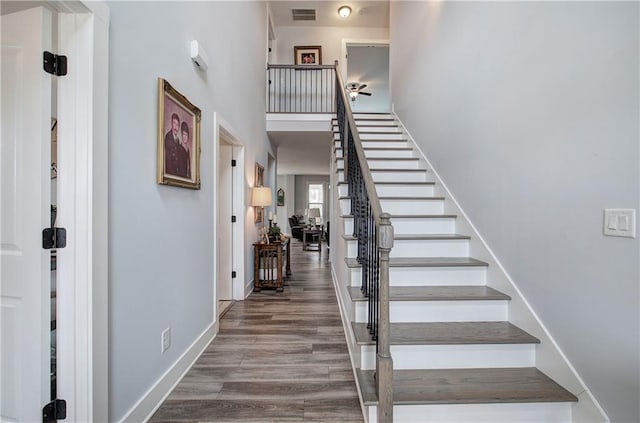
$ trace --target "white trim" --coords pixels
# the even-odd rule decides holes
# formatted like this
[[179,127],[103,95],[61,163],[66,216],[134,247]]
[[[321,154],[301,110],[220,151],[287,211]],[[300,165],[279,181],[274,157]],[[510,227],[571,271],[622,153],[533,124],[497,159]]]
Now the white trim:
[[[513,313],[512,309],[519,301],[525,308],[524,312],[518,316],[522,319],[526,319],[528,326],[536,326],[536,333],[532,334],[540,339],[542,345],[536,349],[536,364],[539,368],[539,354],[550,344],[553,349],[552,353],[562,360],[562,363],[553,363],[556,357],[550,356],[546,363],[547,368],[541,369],[562,385],[569,384],[565,388],[584,399],[575,405],[576,413],[584,417],[588,415],[588,421],[601,421],[608,422],[609,418],[576,370],[566,356],[516,284],[475,226],[447,187],[437,171],[432,165],[427,156],[416,142],[398,115],[394,113],[396,119],[405,132],[409,140],[426,162],[429,169],[435,175],[436,179],[456,208],[456,212],[460,214],[473,233],[472,239],[478,239],[489,256],[489,261],[482,257],[477,257],[489,262],[490,267],[494,265],[498,268],[501,275],[508,283],[511,292],[506,292],[512,297],[509,314],[511,319]],[[532,330],[527,327],[523,327],[524,330]],[[594,416],[594,411],[601,415]],[[570,376],[576,380],[569,380]]]
[[58,287],[58,396],[67,400],[67,418],[72,421],[108,421],[108,170],[108,32],[109,10],[103,3],[59,1],[51,4],[59,12],[59,50],[70,57],[68,75],[58,79],[58,103],[59,139],[65,139],[65,143],[59,143],[58,189],[59,193],[59,225],[68,228],[68,247],[59,251],[59,279],[66,282]]
[[244,289],[244,295],[243,299],[246,299],[252,293],[254,284],[254,279],[251,279],[245,284]]
[[[244,300],[246,296],[243,281],[245,280],[244,227],[245,205],[245,179],[244,146],[235,130],[217,111],[213,113],[214,128],[214,161],[216,168],[214,175],[214,228],[216,227],[217,217],[218,192],[217,171],[221,133],[224,138],[233,144],[232,156],[236,163],[236,168],[233,172],[233,207],[232,214],[237,217],[233,233],[232,245],[233,251],[233,261],[232,266],[236,273],[236,277],[233,281],[232,296],[233,300]],[[214,236],[213,258],[214,262],[214,292],[218,292],[215,285],[215,275],[217,275],[216,257],[217,249],[217,237]],[[217,302],[214,294],[215,309],[217,314]]]
[[135,423],[148,421],[162,404],[185,375],[191,368],[209,345],[215,338],[219,330],[219,321],[214,321],[205,330],[185,351],[174,363],[147,391],[133,406],[119,422],[130,422]]

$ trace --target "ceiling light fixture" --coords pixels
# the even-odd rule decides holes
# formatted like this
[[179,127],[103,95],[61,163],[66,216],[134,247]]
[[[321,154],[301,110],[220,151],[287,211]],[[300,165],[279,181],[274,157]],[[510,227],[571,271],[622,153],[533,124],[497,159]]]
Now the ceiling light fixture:
[[348,18],[346,17],[350,16],[351,12],[352,11],[350,7],[346,5],[339,7],[338,12],[339,16],[343,18]]

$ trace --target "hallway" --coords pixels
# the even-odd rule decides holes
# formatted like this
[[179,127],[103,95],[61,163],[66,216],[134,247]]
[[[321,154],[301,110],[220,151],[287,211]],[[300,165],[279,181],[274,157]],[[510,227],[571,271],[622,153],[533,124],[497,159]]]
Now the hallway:
[[215,422],[263,422],[272,421],[363,422],[331,276],[326,244],[321,253],[302,250],[302,243],[292,239],[292,275],[286,282],[284,293],[267,290],[251,294],[245,301],[235,303],[221,320],[220,331],[217,336],[151,419],[152,422],[184,421]]

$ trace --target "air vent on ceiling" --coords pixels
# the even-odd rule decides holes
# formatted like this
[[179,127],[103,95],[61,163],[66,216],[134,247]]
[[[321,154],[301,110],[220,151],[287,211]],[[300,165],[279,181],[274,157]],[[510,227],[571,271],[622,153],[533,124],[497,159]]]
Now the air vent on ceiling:
[[292,16],[294,21],[315,21],[316,19],[316,10],[314,9],[292,9]]

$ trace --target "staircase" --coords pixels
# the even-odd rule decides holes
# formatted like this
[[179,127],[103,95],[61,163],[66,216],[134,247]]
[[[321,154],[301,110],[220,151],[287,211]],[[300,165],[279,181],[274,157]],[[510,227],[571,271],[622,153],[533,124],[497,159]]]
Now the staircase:
[[[538,339],[509,322],[509,296],[490,287],[487,263],[470,257],[470,235],[456,232],[458,217],[448,211],[453,210],[438,182],[393,115],[385,114],[354,114],[355,123],[383,212],[390,213],[394,232],[389,262],[389,307],[391,356],[393,360],[393,420],[400,422],[572,422],[572,406],[578,399],[535,367]],[[345,157],[336,120],[334,120],[334,185],[338,188],[334,198],[337,221],[336,234],[344,242],[333,251],[336,283],[365,419],[370,422],[378,421],[376,378],[376,346],[367,327],[367,299],[361,289],[361,266],[358,262],[348,184],[345,180]]]

